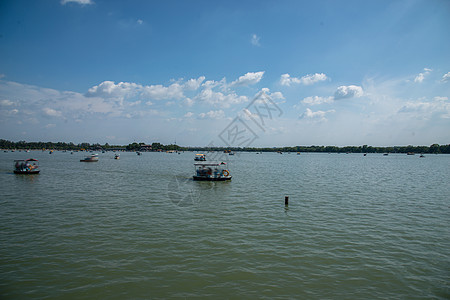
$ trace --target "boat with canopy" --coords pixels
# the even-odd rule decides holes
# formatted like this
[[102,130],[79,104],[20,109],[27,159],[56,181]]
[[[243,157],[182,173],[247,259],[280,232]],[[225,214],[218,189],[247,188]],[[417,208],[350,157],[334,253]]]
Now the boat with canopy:
[[39,169],[38,161],[37,159],[29,158],[31,159],[23,160],[15,160],[15,166],[14,173],[17,174],[39,174],[40,170]]
[[226,163],[224,162],[201,162],[199,163],[194,163],[195,169],[195,174],[193,177],[194,180],[199,181],[224,181],[231,180],[232,176],[231,176]]

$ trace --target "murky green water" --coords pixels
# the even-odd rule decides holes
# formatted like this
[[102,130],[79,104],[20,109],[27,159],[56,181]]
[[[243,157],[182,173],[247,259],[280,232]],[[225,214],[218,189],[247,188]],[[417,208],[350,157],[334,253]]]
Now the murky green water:
[[[98,163],[80,163],[83,153],[37,152],[0,153],[0,299],[156,299],[179,298],[228,298],[371,299],[382,298],[405,299],[448,299],[450,295],[450,155],[427,155],[424,159],[418,156],[369,154],[309,154],[243,153],[229,158],[233,180],[229,182],[193,182],[193,153],[172,154],[160,153],[121,153],[121,160],[114,160],[112,153],[101,154]],[[34,176],[12,174],[13,160],[30,157],[40,159],[41,174]],[[284,207],[284,195],[290,196],[289,208]]]

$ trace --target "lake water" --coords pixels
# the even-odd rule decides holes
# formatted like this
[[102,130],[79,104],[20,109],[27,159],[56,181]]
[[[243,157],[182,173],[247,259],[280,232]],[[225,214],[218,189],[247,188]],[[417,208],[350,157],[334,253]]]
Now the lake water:
[[[450,155],[428,155],[424,158],[402,154],[367,154],[312,154],[242,153],[227,157],[233,178],[231,182],[192,182],[194,153],[144,153],[140,157],[133,153],[121,153],[121,160],[113,160],[114,153],[100,154],[98,163],[81,163],[84,153],[32,152],[0,153],[0,299],[165,299],[169,298],[348,299],[450,299]],[[13,175],[13,160],[30,157],[40,159],[41,175]],[[284,206],[284,197],[289,195],[289,207]]]

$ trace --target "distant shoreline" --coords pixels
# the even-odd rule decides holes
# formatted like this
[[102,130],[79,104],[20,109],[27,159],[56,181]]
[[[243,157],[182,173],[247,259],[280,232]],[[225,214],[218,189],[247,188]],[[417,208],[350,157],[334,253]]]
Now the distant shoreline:
[[411,145],[405,146],[378,147],[365,145],[361,146],[346,146],[342,147],[332,146],[314,146],[272,147],[185,147],[172,144],[170,145],[165,145],[158,143],[147,144],[143,143],[134,143],[127,145],[110,145],[107,143],[103,145],[97,144],[82,143],[78,144],[61,142],[30,142],[22,141],[16,142],[0,139],[0,149],[5,150],[57,150],[80,151],[86,150],[103,151],[143,151],[147,152],[168,151],[221,151],[230,150],[236,152],[299,152],[328,153],[399,153],[450,154],[450,144],[444,145],[435,144],[428,146],[415,146]]

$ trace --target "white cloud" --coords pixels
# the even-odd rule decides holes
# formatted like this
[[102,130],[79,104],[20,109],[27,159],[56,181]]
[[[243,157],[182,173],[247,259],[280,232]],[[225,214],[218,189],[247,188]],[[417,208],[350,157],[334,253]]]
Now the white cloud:
[[260,37],[255,34],[253,34],[251,38],[251,44],[255,46],[261,46],[260,43]]
[[0,103],[1,106],[10,106],[14,105],[14,102],[10,101],[11,100],[3,99],[5,100],[1,100]]
[[265,72],[263,71],[259,71],[261,72],[249,72],[244,75],[239,77],[236,81],[233,81],[230,85],[230,87],[235,86],[246,86],[258,83],[262,78]]
[[[20,112],[19,111],[18,109],[13,109],[11,110],[0,110],[0,115],[7,116],[11,116],[16,115]],[[1,118],[0,120],[1,122]]]
[[292,77],[291,78],[289,74],[282,74],[280,80],[280,84],[284,86],[290,86],[292,84],[297,84],[301,82],[299,78]]
[[205,79],[205,76],[200,76],[199,78],[195,79],[191,79],[187,81],[184,85],[187,90],[196,90],[200,87],[202,83]]
[[62,115],[61,111],[58,111],[51,108],[45,107],[47,108],[43,108],[43,113],[44,111],[45,115],[55,117],[61,117]]
[[206,113],[200,113],[199,116],[200,119],[223,119],[225,116],[225,114],[223,110],[219,110],[215,111],[212,110]]
[[329,97],[311,96],[313,97],[309,96],[311,97],[307,97],[302,100],[301,103],[309,105],[317,105],[325,103],[331,103],[335,100],[334,99],[333,97]]
[[446,119],[450,119],[450,103],[446,101],[448,100],[447,97],[437,97],[432,101],[428,102],[424,101],[412,102],[407,102],[404,106],[400,108],[399,113],[406,113],[411,114],[414,118],[421,119],[429,119],[433,116],[436,117],[440,117]]
[[190,98],[186,98],[183,100],[183,104],[187,106],[191,106],[193,105],[195,101]]
[[123,99],[131,97],[137,94],[140,89],[142,89],[142,86],[134,83],[122,82],[116,84],[112,81],[104,81],[98,85],[90,88],[85,96],[92,97],[113,98],[117,99],[122,103]]
[[336,91],[334,97],[335,100],[344,99],[363,96],[363,91],[362,87],[353,85],[349,85],[351,86],[339,86]]
[[441,81],[444,82],[450,82],[450,72],[449,72],[445,74],[444,74]]
[[242,103],[248,101],[248,98],[245,96],[238,96],[238,95],[234,93],[228,94],[224,94],[220,92],[215,92],[210,89],[205,89],[193,99],[196,101],[199,101],[204,102],[209,104],[226,108],[233,104],[237,104]]
[[188,81],[186,85],[182,85],[178,83],[174,83],[168,86],[158,85],[152,85],[144,86],[135,83],[121,82],[116,84],[112,81],[105,81],[96,86],[90,88],[86,94],[87,97],[97,97],[114,99],[122,104],[124,99],[128,99],[139,95],[140,96],[147,99],[159,100],[172,99],[184,99],[183,89],[186,87],[190,89],[201,83],[202,79],[200,79]]
[[422,73],[420,73],[415,77],[414,82],[421,83],[422,83],[427,75],[429,75],[432,70],[428,68],[424,68],[424,72]]
[[139,19],[138,18],[137,22],[140,26],[141,25],[145,22],[143,20]]
[[314,112],[311,109],[307,108],[305,112],[300,116],[300,119],[312,120],[321,121],[326,121],[326,120],[325,116],[330,113],[334,113],[335,111],[336,110],[320,111],[321,110]]
[[191,112],[187,112],[184,116],[185,118],[189,118],[193,116],[195,114]]
[[445,97],[443,97],[437,96],[432,100],[439,101],[447,101],[448,99],[448,97],[443,96]]
[[305,85],[311,85],[318,82],[323,81],[324,81],[328,78],[327,77],[324,73],[316,73],[312,75],[307,75],[302,77],[301,80],[301,82]]
[[222,80],[218,82],[219,81],[209,80],[202,84],[202,87],[206,89],[212,89],[216,87],[221,85],[225,85],[226,83],[226,81],[224,77]]
[[327,80],[329,78],[323,73],[317,73],[313,74],[309,74],[304,76],[300,78],[292,77],[288,74],[282,74],[280,80],[280,84],[285,86],[289,86],[292,84],[296,84],[311,85],[318,82]]
[[94,2],[90,0],[61,0],[61,4],[64,5],[68,3],[76,3],[82,5],[89,5],[94,4]]
[[144,97],[156,100],[173,99],[181,99],[184,97],[183,92],[183,86],[178,83],[174,83],[167,87],[166,87],[162,85],[157,85],[145,86],[142,91],[142,94]]
[[270,94],[270,97],[275,100],[280,99],[285,99],[283,94],[280,92],[274,92]]
[[140,105],[142,101],[138,100],[140,101],[129,102],[128,105],[131,106],[135,106]]
[[56,127],[56,124],[48,124],[44,127],[47,129]]

